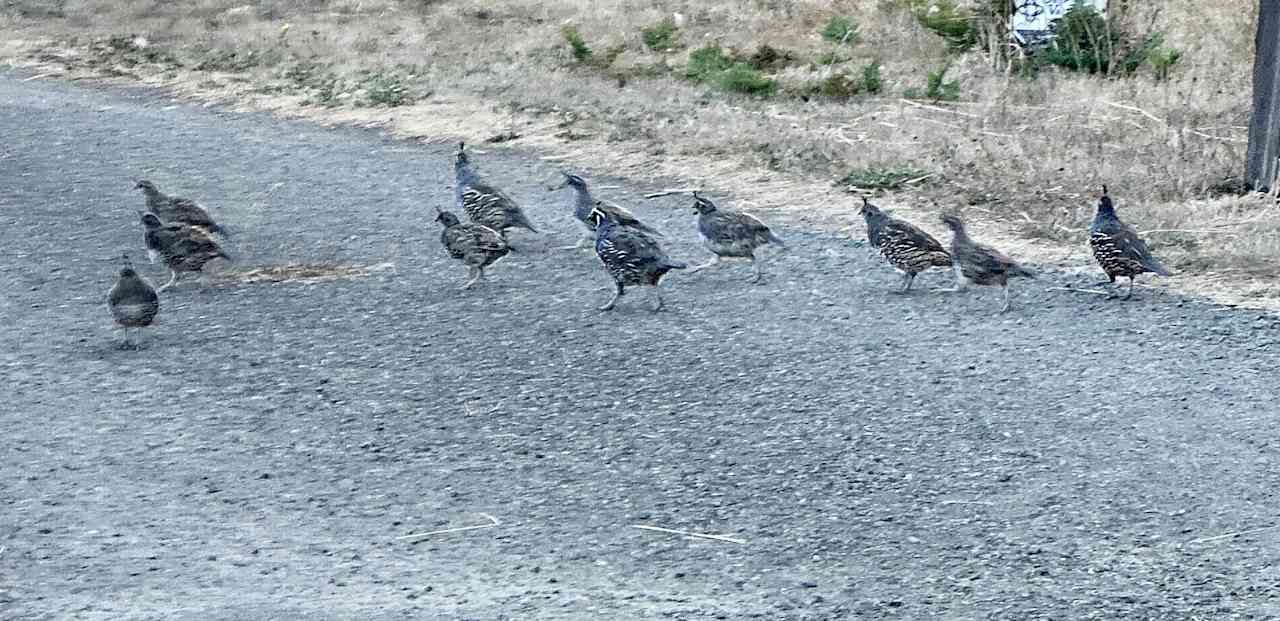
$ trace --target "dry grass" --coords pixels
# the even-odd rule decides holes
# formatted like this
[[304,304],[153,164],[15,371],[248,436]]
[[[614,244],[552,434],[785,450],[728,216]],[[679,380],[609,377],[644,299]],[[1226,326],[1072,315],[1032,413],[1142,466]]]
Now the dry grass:
[[[1033,79],[994,69],[980,53],[956,58],[947,78],[961,81],[961,102],[934,106],[899,98],[948,57],[943,41],[920,27],[899,1],[713,0],[650,3],[633,0],[454,0],[272,0],[246,5],[234,0],[173,3],[137,0],[17,0],[0,19],[0,30],[11,37],[0,53],[151,81],[199,96],[332,121],[381,125],[398,134],[447,140],[461,133],[474,141],[505,134],[521,136],[513,144],[542,148],[583,169],[633,176],[678,178],[711,190],[734,193],[742,205],[791,211],[800,218],[837,227],[853,224],[855,214],[838,181],[857,171],[922,171],[887,201],[922,212],[958,209],[986,225],[990,235],[1052,242],[1020,245],[1031,257],[1088,263],[1079,248],[1098,186],[1108,183],[1125,216],[1150,234],[1157,250],[1182,272],[1265,277],[1280,263],[1280,225],[1273,202],[1257,198],[1212,198],[1209,189],[1242,169],[1248,116],[1254,10],[1187,0],[1170,0],[1127,18],[1132,23],[1152,24],[1185,54],[1168,81],[1158,82],[1149,74],[1110,80],[1046,70]],[[765,99],[723,93],[682,78],[689,51],[711,41],[744,58],[767,43],[795,60],[770,69],[782,93]],[[873,59],[883,63],[884,92],[845,101],[800,96],[836,71],[856,72]],[[836,14],[858,20],[861,42],[837,50],[844,64],[824,65],[815,61],[838,45],[822,40],[821,29]],[[653,51],[644,44],[642,30],[666,19],[680,25],[676,49]],[[565,23],[572,23],[595,53],[590,64],[575,61],[560,33]],[[135,35],[146,39],[145,47],[125,43]]]
[[388,263],[367,266],[327,264],[294,264],[276,265],[240,271],[222,271],[217,273],[217,280],[225,282],[258,284],[263,283],[272,284],[294,282],[318,282],[342,279],[350,279],[364,277],[376,272],[392,270],[394,265]]

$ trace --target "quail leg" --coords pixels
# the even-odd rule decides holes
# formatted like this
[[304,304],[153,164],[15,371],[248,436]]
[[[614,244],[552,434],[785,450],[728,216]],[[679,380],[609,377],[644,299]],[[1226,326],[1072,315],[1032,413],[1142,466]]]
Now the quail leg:
[[652,311],[653,312],[660,312],[664,307],[664,302],[661,291],[660,285],[655,285],[653,288],[654,295],[656,300],[656,304]]
[[914,273],[903,272],[903,277],[902,281],[903,283],[902,288],[895,291],[896,293],[905,294],[909,291],[915,277]]
[[616,290],[613,296],[606,305],[597,308],[601,311],[608,311],[613,310],[617,301],[624,293],[624,286],[620,283],[616,283]]
[[157,293],[162,292],[171,287],[175,285],[178,279],[178,272],[170,267],[171,275],[170,280],[163,285],[157,289]]
[[754,283],[761,283],[764,278],[762,262],[753,255],[750,255],[749,258],[752,264],[754,275],[752,281]]
[[1011,307],[1009,288],[1007,283],[1002,285],[1003,295],[1004,302],[1000,313],[1005,313],[1009,311]]
[[955,283],[952,287],[946,288],[938,289],[935,291],[948,293],[964,291],[968,284],[968,280],[963,275],[961,268],[958,266],[954,266],[953,270],[955,275]]
[[688,271],[691,273],[697,272],[710,267],[718,265],[720,261],[720,255],[713,255],[712,259],[706,263],[692,268]]
[[469,280],[465,283],[461,289],[465,290],[469,289],[481,279],[483,275],[483,269],[481,268],[470,267],[468,271],[468,276]]
[[1129,276],[1129,285],[1128,290],[1126,296],[1122,299],[1127,300],[1131,299],[1133,292],[1134,284],[1137,276]]

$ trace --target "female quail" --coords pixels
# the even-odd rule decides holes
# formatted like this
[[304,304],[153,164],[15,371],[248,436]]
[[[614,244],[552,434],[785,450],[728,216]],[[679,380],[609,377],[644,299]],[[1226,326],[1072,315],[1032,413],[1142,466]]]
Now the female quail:
[[478,224],[462,224],[453,212],[439,210],[436,220],[444,226],[441,236],[441,242],[451,257],[462,261],[468,268],[468,280],[462,288],[468,289],[484,277],[484,269],[494,264],[508,254],[510,250],[504,238],[494,229]]
[[1034,274],[1003,253],[989,246],[977,243],[968,236],[964,222],[956,215],[945,215],[940,219],[952,232],[951,254],[956,276],[956,285],[954,291],[962,290],[969,283],[985,286],[1000,286],[1003,291],[1004,301],[1001,313],[1007,312],[1010,308],[1008,279],[1020,277],[1034,278]]
[[200,228],[211,233],[216,233],[229,237],[228,232],[214,221],[206,209],[194,201],[186,198],[169,196],[159,191],[156,185],[150,181],[142,180],[136,182],[135,187],[144,193],[147,211],[156,215],[165,223],[180,223]]
[[127,254],[122,256],[122,265],[115,283],[108,293],[108,306],[115,322],[123,329],[124,339],[121,347],[132,347],[129,337],[129,328],[139,329],[150,325],[159,311],[159,298],[156,291],[148,281],[136,273]]
[[484,182],[471,168],[469,158],[465,151],[465,143],[460,143],[455,160],[455,191],[456,199],[470,220],[474,223],[485,226],[504,235],[508,228],[523,228],[533,232],[537,231],[517,204],[502,192]]
[[200,228],[178,223],[163,224],[154,213],[141,214],[141,220],[145,231],[144,240],[152,263],[161,258],[171,272],[171,279],[157,290],[161,292],[177,283],[181,273],[199,273],[206,263],[216,258],[232,259],[209,234]]
[[864,195],[861,212],[865,219],[869,243],[874,247],[898,270],[903,273],[903,286],[899,293],[907,293],[917,274],[933,267],[950,267],[952,263],[951,256],[938,241],[927,233],[906,221],[890,217],[868,201]]
[[595,239],[595,224],[590,214],[594,208],[598,208],[607,213],[612,221],[621,226],[632,227],[653,235],[661,235],[658,231],[646,225],[639,220],[629,211],[621,206],[604,203],[595,199],[583,178],[575,174],[562,173],[565,178],[563,182],[552,190],[570,187],[575,190],[574,217],[583,225],[586,230],[584,237],[574,246],[565,247],[564,249],[578,249]]
[[755,255],[756,248],[768,244],[775,244],[785,248],[785,243],[757,218],[749,214],[719,209],[711,200],[698,196],[696,191],[693,195],[695,212],[698,216],[698,232],[705,245],[714,255],[708,263],[693,268],[690,272],[696,272],[718,264],[721,258],[746,258],[751,261],[754,272],[753,283],[763,280],[762,263]]

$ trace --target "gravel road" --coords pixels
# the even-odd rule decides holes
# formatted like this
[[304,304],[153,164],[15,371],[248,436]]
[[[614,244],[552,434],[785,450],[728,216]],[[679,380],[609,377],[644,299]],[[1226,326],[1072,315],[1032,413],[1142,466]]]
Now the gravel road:
[[[547,193],[557,168],[529,153],[476,151],[478,170],[522,202],[544,235],[512,233],[522,250],[491,270],[487,285],[459,292],[465,271],[440,249],[433,209],[452,203],[452,144],[417,145],[361,130],[331,129],[173,102],[156,93],[0,76],[0,317],[0,619],[1215,619],[1280,618],[1280,529],[1214,538],[1280,524],[1275,319],[1143,289],[1131,303],[1045,290],[1064,275],[1018,282],[1014,313],[995,317],[1000,292],[890,294],[897,276],[844,237],[765,216],[794,249],[770,265],[768,283],[752,287],[745,264],[668,278],[668,312],[651,314],[642,295],[627,295],[613,314],[595,312],[610,292],[608,279],[590,252],[555,250],[578,239],[567,192]],[[186,284],[163,295],[160,317],[139,351],[119,351],[104,302],[121,250],[143,260],[137,177],[202,201],[235,230],[236,271],[281,264],[394,265],[356,278],[311,282]],[[637,200],[663,182],[596,180],[621,187],[603,192],[664,229],[672,256],[702,262],[688,199]],[[636,524],[727,536],[743,544],[639,529]],[[490,523],[499,525],[407,541],[402,535]],[[923,276],[922,289],[946,284],[946,273]],[[163,269],[145,264],[143,273],[162,281]]]

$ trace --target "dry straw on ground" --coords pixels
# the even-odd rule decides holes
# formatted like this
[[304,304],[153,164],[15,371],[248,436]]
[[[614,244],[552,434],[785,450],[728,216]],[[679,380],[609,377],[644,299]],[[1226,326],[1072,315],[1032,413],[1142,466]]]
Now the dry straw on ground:
[[[842,228],[857,224],[856,204],[842,180],[852,171],[891,171],[907,177],[884,203],[934,229],[934,212],[959,209],[986,234],[1023,258],[1081,270],[1091,269],[1082,243],[1097,189],[1107,182],[1124,216],[1149,233],[1153,247],[1184,275],[1174,280],[1183,288],[1211,291],[1227,301],[1257,305],[1280,293],[1272,278],[1280,259],[1280,224],[1273,201],[1260,197],[1218,197],[1210,190],[1243,167],[1256,7],[1174,0],[1139,9],[1126,19],[1166,32],[1166,43],[1184,53],[1168,81],[1158,81],[1147,70],[1129,79],[1106,79],[1048,70],[1031,79],[997,69],[979,52],[953,59],[948,78],[960,80],[962,101],[938,105],[900,97],[948,58],[944,41],[919,26],[901,1],[687,1],[652,3],[627,0],[298,1],[161,3],[141,0],[17,0],[0,9],[1,53],[15,62],[39,62],[45,70],[125,76],[222,103],[333,122],[381,126],[398,135],[440,140],[489,138],[553,155],[565,166],[639,179],[665,179],[730,195],[745,208],[783,211],[809,224]],[[795,61],[771,70],[785,93],[764,99],[718,92],[682,79],[689,51],[710,42],[746,55],[767,44]],[[883,93],[843,100],[787,95],[843,69],[851,71],[875,59],[882,64]],[[815,62],[834,48],[817,33],[835,15],[850,15],[860,23],[860,42],[834,50],[848,60],[836,69]],[[608,69],[575,61],[560,32],[572,24],[599,57],[612,57]],[[680,27],[675,46],[653,52],[643,42],[641,30],[666,18]]]

